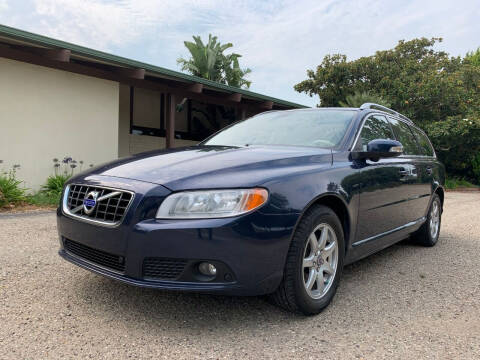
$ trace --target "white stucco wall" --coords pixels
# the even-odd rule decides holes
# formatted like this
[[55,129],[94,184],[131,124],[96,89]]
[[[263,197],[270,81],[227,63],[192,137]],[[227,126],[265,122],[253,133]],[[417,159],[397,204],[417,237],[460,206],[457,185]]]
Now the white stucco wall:
[[25,186],[37,191],[49,175],[53,173],[52,158],[62,158],[67,155],[85,162],[84,167],[91,163],[98,164],[118,157],[119,128],[119,84],[114,82],[0,58],[0,158],[4,163],[0,165],[0,170],[9,168],[12,164],[20,164],[21,168],[18,172],[18,177],[25,182]]

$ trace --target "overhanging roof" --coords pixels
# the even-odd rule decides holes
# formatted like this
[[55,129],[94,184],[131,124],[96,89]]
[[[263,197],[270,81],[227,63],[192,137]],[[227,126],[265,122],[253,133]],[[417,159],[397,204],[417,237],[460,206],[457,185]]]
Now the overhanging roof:
[[[45,54],[31,53],[31,49],[37,49],[57,51],[55,55],[49,54],[49,58],[39,65],[43,65],[53,67],[65,57],[67,64],[72,59],[82,65],[65,65],[59,66],[60,69],[77,72],[84,72],[81,67],[94,66],[92,74],[121,82],[127,77],[137,79],[131,85],[142,86],[142,80],[149,78],[151,85],[158,82],[158,86],[165,86],[176,91],[178,84],[184,84],[182,91],[189,93],[199,93],[204,89],[210,93],[210,99],[220,93],[227,102],[235,103],[239,105],[254,104],[268,108],[305,108],[306,106],[272,97],[246,90],[222,84],[209,80],[134,60],[118,56],[36,34],[6,26],[0,24],[0,43],[7,44],[7,48],[0,47],[0,56],[16,59],[23,60],[22,53],[24,49],[30,50],[25,62],[32,58],[31,62],[36,63],[35,58]],[[114,70],[121,75],[118,80],[104,71]],[[125,76],[125,69],[130,72]]]

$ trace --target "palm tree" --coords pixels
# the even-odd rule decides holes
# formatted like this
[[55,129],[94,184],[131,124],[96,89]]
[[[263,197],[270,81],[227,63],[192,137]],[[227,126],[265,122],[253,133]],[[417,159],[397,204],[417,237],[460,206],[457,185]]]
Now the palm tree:
[[228,85],[240,88],[244,87],[249,88],[252,82],[247,80],[244,77],[250,73],[251,73],[251,69],[247,68],[244,69],[240,68],[238,58],[242,56],[234,53],[224,56],[223,57],[223,69],[225,73],[225,80]]
[[193,36],[194,42],[185,41],[184,43],[191,55],[191,59],[178,58],[177,62],[181,67],[182,71],[186,71],[193,75],[232,86],[241,87],[249,87],[251,83],[243,77],[252,71],[249,69],[241,69],[238,60],[241,55],[237,54],[232,54],[224,55],[223,52],[227,49],[233,47],[232,43],[222,44],[216,41],[218,38],[209,34],[209,39],[206,46],[202,41],[200,36]]
[[345,107],[351,107],[356,108],[360,106],[365,103],[374,103],[388,107],[390,107],[390,103],[380,96],[376,94],[371,93],[367,91],[363,92],[356,92],[352,95],[347,95],[345,101],[339,101],[340,106]]

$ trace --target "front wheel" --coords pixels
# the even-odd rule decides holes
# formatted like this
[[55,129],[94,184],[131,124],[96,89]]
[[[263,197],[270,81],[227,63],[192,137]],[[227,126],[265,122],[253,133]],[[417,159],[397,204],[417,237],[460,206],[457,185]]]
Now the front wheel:
[[441,222],[442,206],[441,201],[439,196],[435,193],[432,200],[427,216],[425,223],[421,227],[417,232],[412,235],[413,240],[417,243],[421,245],[431,247],[435,245],[438,241],[440,230]]
[[279,287],[272,296],[276,304],[290,311],[303,313],[308,316],[321,312],[330,302],[335,294],[342,273],[344,256],[344,235],[340,221],[334,212],[326,206],[317,205],[308,210],[298,225],[293,237],[287,258],[283,279]]

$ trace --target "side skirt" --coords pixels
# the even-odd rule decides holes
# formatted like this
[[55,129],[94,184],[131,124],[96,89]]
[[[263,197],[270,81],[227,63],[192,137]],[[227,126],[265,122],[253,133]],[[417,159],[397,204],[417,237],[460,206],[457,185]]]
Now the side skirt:
[[358,241],[352,244],[352,248],[374,240],[381,238],[394,233],[411,227],[416,225],[420,225],[424,223],[427,217],[423,217],[414,221],[413,221],[401,226],[388,231],[368,238]]
[[345,264],[349,264],[368,256],[407,238],[412,233],[419,229],[422,224],[426,221],[426,217],[423,217],[416,220],[377,235],[361,240],[354,242],[348,252],[345,260]]

